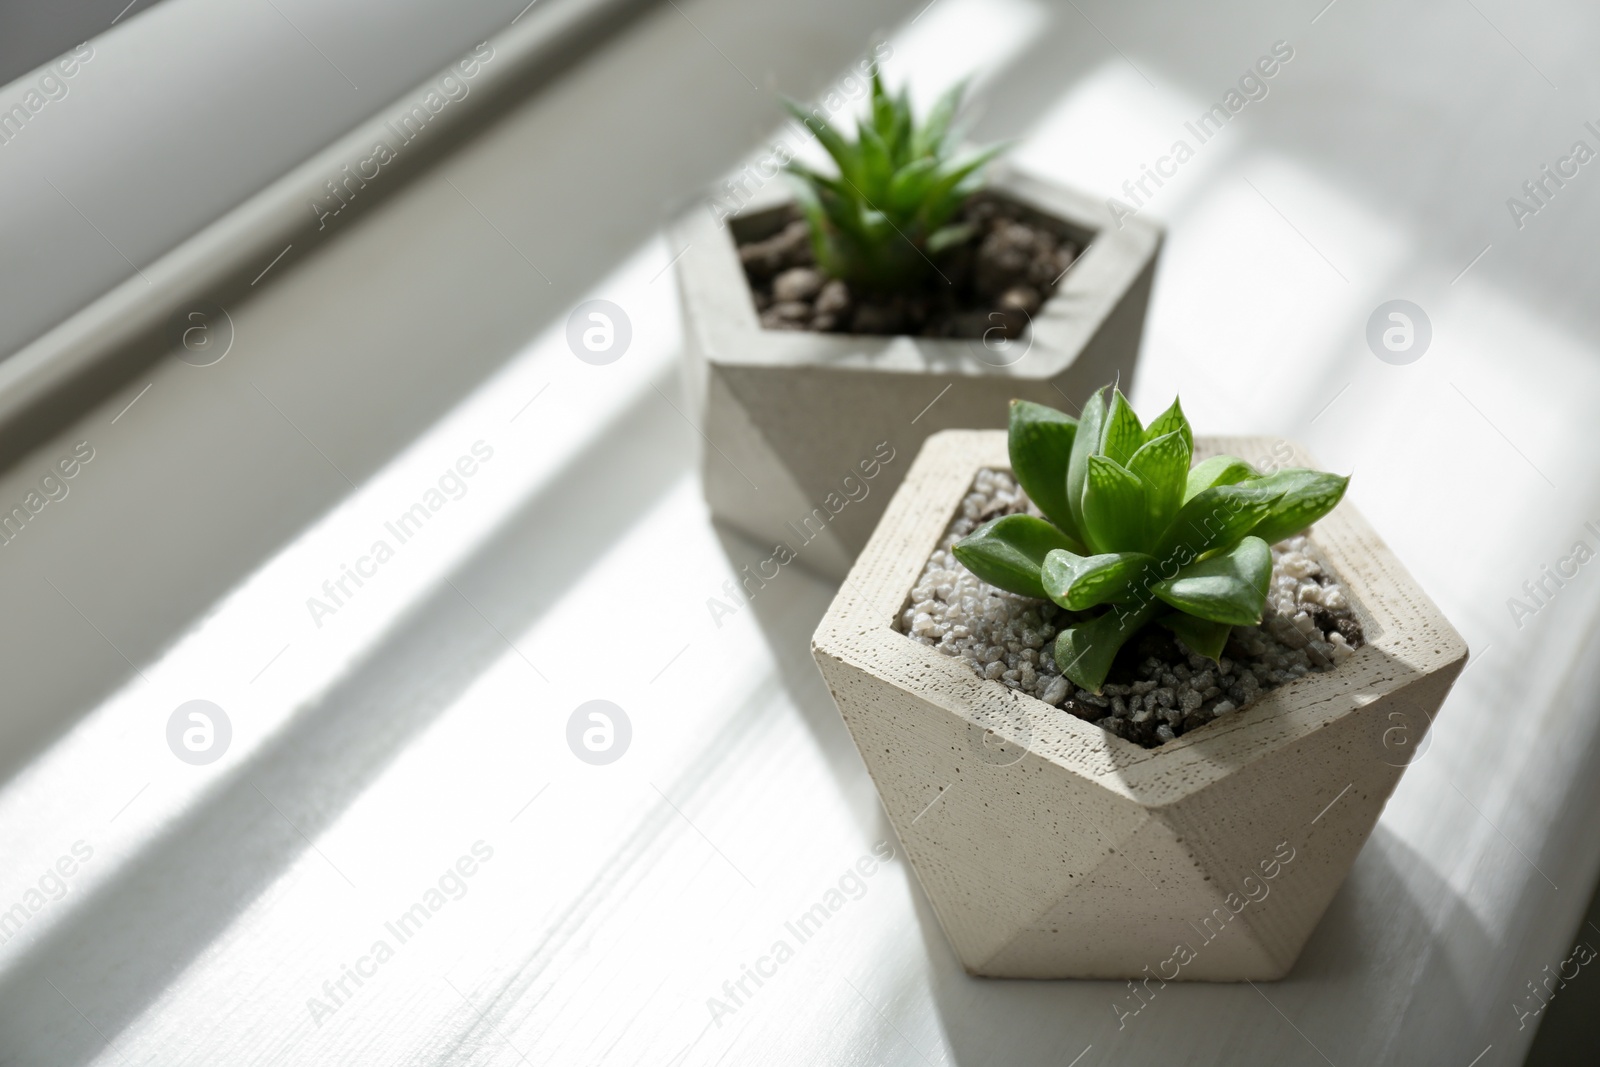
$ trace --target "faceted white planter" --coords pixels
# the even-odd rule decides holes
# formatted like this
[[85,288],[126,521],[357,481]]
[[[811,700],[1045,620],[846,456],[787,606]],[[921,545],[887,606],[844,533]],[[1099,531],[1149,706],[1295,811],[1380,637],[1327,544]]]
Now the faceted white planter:
[[[1253,704],[1151,751],[1033,698],[976,676],[966,664],[896,632],[891,626],[980,467],[1010,469],[1004,431],[951,431],[929,439],[814,636],[812,650],[922,885],[963,965],[973,974],[1010,977],[1146,978],[1152,991],[1166,980],[1268,980],[1285,975],[1338,888],[1466,659],[1464,642],[1350,505],[1344,503],[1311,531],[1314,549],[1344,584],[1368,641],[1339,667],[1272,690]],[[1266,437],[1198,440],[1197,456],[1233,453],[1261,466],[1315,466],[1303,452]]]
[[[929,434],[950,427],[1003,426],[1009,399],[1024,398],[1072,411],[1092,390],[1113,379],[1131,380],[1162,235],[1157,227],[1136,218],[1114,223],[1105,205],[1069,190],[996,169],[987,188],[1065,225],[1084,250],[1035,317],[1027,335],[1004,346],[976,341],[762,330],[737,253],[735,235],[761,236],[771,230],[785,200],[782,182],[772,182],[744,212],[723,225],[705,208],[694,208],[671,229],[683,310],[690,401],[705,438],[703,484],[713,514],[769,546],[784,542],[807,566],[833,578],[843,577]],[[862,478],[863,462],[878,468],[871,479]]]

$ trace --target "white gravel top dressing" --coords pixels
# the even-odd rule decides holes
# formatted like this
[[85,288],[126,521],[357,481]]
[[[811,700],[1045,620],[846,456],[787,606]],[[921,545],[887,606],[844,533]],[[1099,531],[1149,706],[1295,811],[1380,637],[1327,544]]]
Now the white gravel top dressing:
[[1058,631],[1079,617],[1052,603],[1009,593],[982,582],[955,559],[950,548],[989,519],[1018,512],[1038,513],[1008,471],[980,470],[957,515],[926,565],[896,626],[901,632],[948,655],[964,658],[977,674],[1022,691],[1146,747],[1154,747],[1254,702],[1261,694],[1313,671],[1330,671],[1362,644],[1361,628],[1338,581],[1314,557],[1306,537],[1297,536],[1272,547],[1272,584],[1261,626],[1235,628],[1218,663],[1191,652],[1167,630],[1156,625],[1129,640],[1100,695],[1078,688],[1058,672],[1051,649]]

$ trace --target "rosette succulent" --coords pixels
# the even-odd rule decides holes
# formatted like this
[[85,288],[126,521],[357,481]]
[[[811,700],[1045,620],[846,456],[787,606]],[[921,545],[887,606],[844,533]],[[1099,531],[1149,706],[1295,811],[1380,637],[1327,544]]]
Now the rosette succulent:
[[1077,419],[1041,404],[1013,400],[1009,420],[1009,450],[1014,477],[1045,518],[1015,513],[987,523],[953,547],[956,558],[983,581],[1019,595],[1051,600],[1075,615],[1058,635],[1053,651],[1060,672],[1082,688],[1099,692],[1118,652],[1132,635],[1152,621],[1168,628],[1192,651],[1216,661],[1233,626],[1260,623],[1271,579],[1271,544],[1298,533],[1330,512],[1345,493],[1349,478],[1299,467],[1263,474],[1237,456],[1216,456],[1192,465],[1193,434],[1178,401],[1145,427],[1120,391],[1107,387],[1094,393]]
[[856,140],[849,141],[823,117],[789,102],[787,107],[818,139],[838,169],[831,177],[795,161],[785,167],[795,180],[800,205],[808,225],[817,264],[827,274],[868,290],[892,291],[906,290],[933,273],[932,259],[971,238],[973,230],[955,218],[967,199],[979,186],[981,168],[1003,149],[999,146],[959,155],[954,148],[960,137],[952,126],[965,88],[962,82],[943,94],[920,125],[915,120],[905,87],[891,98],[875,70],[872,81],[869,115],[858,121]]

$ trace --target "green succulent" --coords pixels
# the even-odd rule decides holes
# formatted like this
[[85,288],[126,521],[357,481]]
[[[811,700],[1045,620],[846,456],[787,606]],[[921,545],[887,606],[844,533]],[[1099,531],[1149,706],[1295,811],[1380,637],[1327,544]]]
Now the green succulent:
[[1133,634],[1152,621],[1168,628],[1191,650],[1216,661],[1233,626],[1260,623],[1272,573],[1269,545],[1299,532],[1332,511],[1346,491],[1348,478],[1300,467],[1263,474],[1237,456],[1215,456],[1192,466],[1193,434],[1177,400],[1146,428],[1119,390],[1102,388],[1091,397],[1078,420],[1036,402],[1012,401],[1009,419],[1009,451],[1014,477],[1046,518],[1016,513],[985,524],[953,547],[956,558],[983,581],[1020,595],[1050,600],[1078,616],[1057,637],[1053,652],[1060,671],[1081,688],[1099,692],[1119,650]]
[[817,138],[837,166],[837,176],[828,176],[797,162],[788,164],[809,229],[816,262],[823,271],[852,285],[879,291],[904,291],[933,273],[933,258],[972,237],[971,227],[952,220],[981,182],[980,169],[1002,149],[1001,145],[959,156],[954,149],[959,137],[952,125],[964,91],[964,81],[942,95],[921,125],[916,123],[905,87],[893,98],[886,92],[880,74],[873,72],[869,115],[858,120],[856,141],[848,141],[826,119],[789,101],[786,106]]

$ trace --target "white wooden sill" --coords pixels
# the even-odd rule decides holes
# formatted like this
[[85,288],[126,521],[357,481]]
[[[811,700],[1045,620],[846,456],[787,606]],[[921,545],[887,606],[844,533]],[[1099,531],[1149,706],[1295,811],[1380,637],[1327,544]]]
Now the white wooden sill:
[[[701,0],[664,7],[236,309],[234,349],[213,367],[166,360],[0,478],[0,502],[16,501],[81,440],[95,456],[0,554],[5,780],[0,787],[0,908],[29,911],[0,946],[0,1063],[137,1063],[1432,1064],[1517,1063],[1529,1040],[1512,1007],[1545,965],[1562,961],[1596,873],[1595,578],[1586,567],[1518,629],[1504,603],[1600,522],[1600,453],[1578,444],[1596,386],[1593,313],[1571,279],[1550,283],[1553,315],[1517,289],[1524,260],[1568,255],[1574,225],[1507,233],[1493,181],[1436,189],[1457,212],[1398,211],[1345,163],[1395,155],[1319,121],[1339,106],[1371,120],[1404,96],[1391,71],[1375,104],[1357,94],[1383,14],[1335,7],[1314,25],[1234,12],[1179,43],[1105,4],[1088,12],[1144,73],[1124,64],[1070,7],[942,0],[896,37],[898,68],[934,85],[969,51],[985,61],[986,136],[1033,130],[1017,161],[1108,195],[1277,37],[1299,50],[1273,87],[1154,204],[1171,226],[1134,400],[1148,410],[1178,391],[1205,432],[1292,435],[1356,479],[1351,496],[1472,645],[1474,659],[1296,969],[1271,987],[1171,985],[1119,1031],[1120,984],[987,982],[963,975],[905,867],[893,858],[853,881],[847,872],[895,842],[805,647],[832,589],[793,566],[749,601],[727,599],[739,568],[771,554],[709,527],[692,473],[698,438],[680,415],[671,257],[654,227],[776,126],[773,98],[742,79],[803,94],[849,63],[875,26],[916,14],[888,4],[761,8]],[[1417,57],[1404,73],[1430,100],[1457,102],[1486,70],[1512,101],[1549,91],[1488,33],[1462,57]],[[1399,294],[1428,308],[1435,347],[1407,368],[1379,363],[1360,336],[1370,309]],[[563,341],[567,312],[591,295],[625,307],[635,338],[624,359],[600,368],[576,360]],[[307,608],[432,488],[445,500],[426,525],[317,622]],[[195,698],[223,707],[234,735],[218,763],[189,767],[166,747],[168,716]],[[611,766],[582,764],[566,746],[568,717],[595,698],[626,709],[634,741]],[[1394,122],[1425,145],[1461,131],[1472,115],[1405,110]],[[480,441],[492,451],[457,494],[439,479]],[[803,942],[787,926],[836,889],[842,902]],[[60,899],[27,895],[81,841]],[[421,902],[430,916],[402,940],[388,927]],[[1420,14],[1400,31],[1419,38],[1439,28]]]

